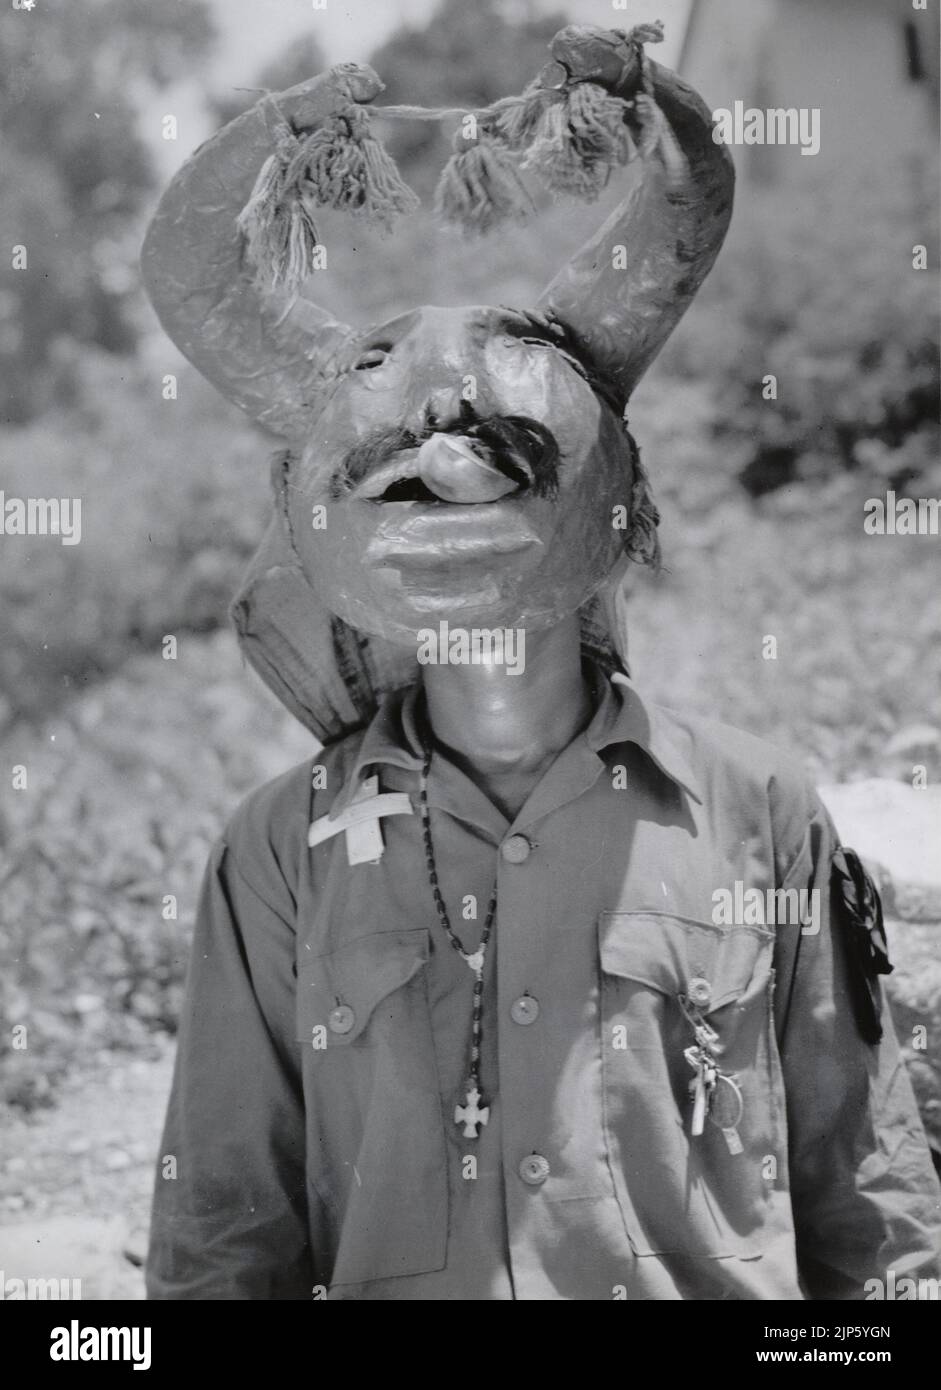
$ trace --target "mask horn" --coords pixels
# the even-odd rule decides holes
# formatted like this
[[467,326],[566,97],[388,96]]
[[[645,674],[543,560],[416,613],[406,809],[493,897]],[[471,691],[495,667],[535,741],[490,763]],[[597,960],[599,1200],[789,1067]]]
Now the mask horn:
[[641,154],[642,173],[632,192],[546,288],[537,309],[564,322],[625,404],[642,376],[693,299],[717,257],[731,219],[735,172],[728,149],[714,141],[711,114],[697,93],[673,73],[648,59],[641,48],[616,31],[570,26],[557,34],[550,47],[553,58],[566,70],[568,81],[592,81],[634,106],[627,122]]
[[279,141],[318,126],[356,102],[369,102],[383,87],[371,68],[345,63],[270,100],[263,100],[204,143],[171,181],[149,226],[140,258],[143,282],[165,332],[194,366],[228,398],[269,430],[289,438],[308,426],[324,405],[339,373],[346,366],[357,332],[321,308],[282,289],[263,288],[246,256],[245,239],[236,219],[251,198],[260,170]]

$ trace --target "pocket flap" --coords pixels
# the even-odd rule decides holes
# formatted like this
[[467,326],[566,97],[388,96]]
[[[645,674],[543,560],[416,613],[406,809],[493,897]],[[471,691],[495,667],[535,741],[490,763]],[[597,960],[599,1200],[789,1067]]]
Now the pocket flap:
[[694,981],[709,992],[701,1011],[709,1013],[743,994],[761,966],[760,955],[766,951],[765,967],[770,970],[770,950],[775,934],[767,928],[747,926],[728,927],[656,912],[611,911],[602,913],[599,924],[599,944],[602,970],[607,974],[629,979],[673,997],[691,993],[690,984]]
[[390,994],[406,985],[427,963],[430,954],[429,935],[425,928],[413,930],[377,933],[358,938],[331,952],[308,960],[299,974],[298,999],[298,1036],[303,1041],[309,1041],[313,1028],[325,1026],[328,1046],[348,1044],[360,1037],[375,1010]]

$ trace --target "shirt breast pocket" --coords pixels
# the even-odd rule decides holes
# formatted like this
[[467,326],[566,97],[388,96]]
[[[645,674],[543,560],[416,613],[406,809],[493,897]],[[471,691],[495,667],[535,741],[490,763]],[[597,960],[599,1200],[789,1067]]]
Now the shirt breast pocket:
[[335,1047],[379,1047],[396,1024],[415,1025],[420,1019],[425,992],[422,973],[429,959],[429,933],[424,929],[369,934],[351,940],[335,950],[300,961],[298,992],[298,1040],[308,1041],[316,1052]]
[[300,960],[298,974],[297,1037],[305,1047],[305,1098],[307,1114],[308,1172],[326,1213],[320,1244],[325,1241],[334,1249],[331,1284],[349,1284],[443,1269],[446,1263],[448,1218],[447,1158],[441,1097],[425,975],[430,948],[427,930],[375,933],[352,940],[330,952]]
[[[629,1239],[637,1254],[673,1253],[709,1257],[762,1254],[769,1203],[776,1186],[786,1186],[786,1141],[783,1129],[783,1091],[771,1017],[773,931],[764,927],[723,927],[657,912],[603,912],[599,922],[606,1142]],[[730,1081],[718,1081],[715,1106],[700,1135],[693,1135],[690,1084],[696,1073],[684,1054],[697,1040],[680,998],[718,1034],[715,1050],[719,1070]]]

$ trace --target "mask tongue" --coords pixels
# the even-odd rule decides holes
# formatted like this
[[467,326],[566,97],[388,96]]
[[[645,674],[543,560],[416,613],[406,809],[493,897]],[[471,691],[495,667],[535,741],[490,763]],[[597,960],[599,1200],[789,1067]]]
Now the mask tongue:
[[443,434],[436,434],[422,444],[415,460],[419,476],[429,490],[442,501],[461,504],[471,504],[495,501],[518,490],[518,483],[475,452],[468,441],[462,437]]

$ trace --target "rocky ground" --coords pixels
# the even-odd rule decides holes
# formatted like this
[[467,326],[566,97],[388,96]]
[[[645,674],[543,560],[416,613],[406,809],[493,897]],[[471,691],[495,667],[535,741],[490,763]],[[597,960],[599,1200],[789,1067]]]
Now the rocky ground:
[[144,1298],[142,1267],[146,1246],[148,1204],[172,1064],[172,1049],[168,1043],[151,1059],[105,1060],[92,1072],[62,1090],[59,1105],[24,1116],[7,1110],[0,1145],[0,1280],[38,1278],[81,1279],[83,1300]]

